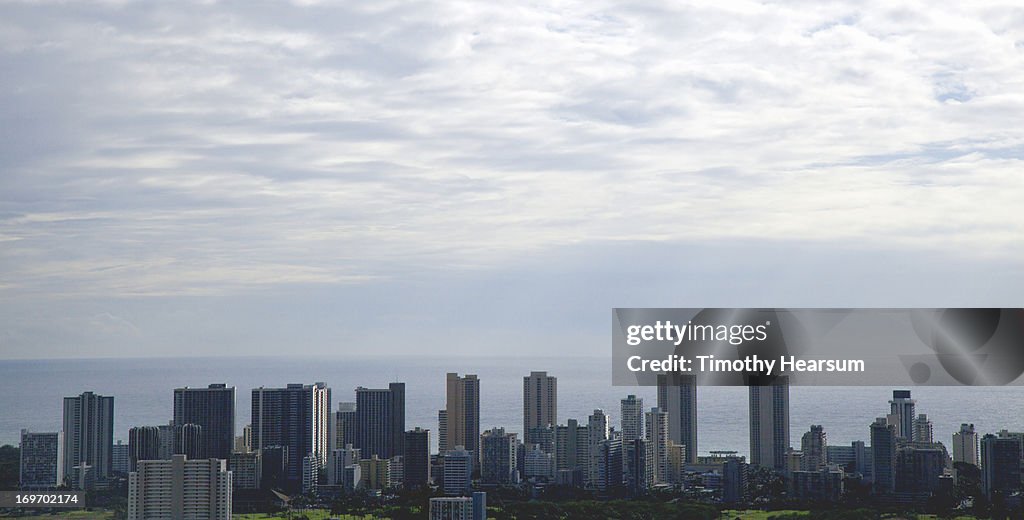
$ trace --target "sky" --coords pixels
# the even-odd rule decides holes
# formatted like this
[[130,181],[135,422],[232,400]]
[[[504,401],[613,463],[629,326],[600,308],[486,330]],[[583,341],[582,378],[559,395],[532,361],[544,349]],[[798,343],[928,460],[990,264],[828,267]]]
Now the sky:
[[613,307],[881,307],[1021,306],[1024,283],[1024,124],[1024,7],[1014,3],[766,2],[392,2],[0,2],[0,359],[134,356],[355,355],[609,355]]

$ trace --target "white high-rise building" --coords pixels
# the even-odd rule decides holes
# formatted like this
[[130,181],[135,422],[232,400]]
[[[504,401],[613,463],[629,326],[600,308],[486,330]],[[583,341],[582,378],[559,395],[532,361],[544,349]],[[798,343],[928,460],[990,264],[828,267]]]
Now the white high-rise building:
[[960,431],[953,434],[953,461],[971,464],[975,466],[979,466],[979,440],[973,424],[961,424]]
[[621,425],[622,438],[623,442],[628,442],[643,437],[644,416],[643,399],[639,399],[634,395],[629,395],[620,401]]
[[524,443],[529,444],[537,443],[531,432],[534,428],[552,426],[557,425],[557,378],[547,375],[547,372],[534,372],[523,378],[524,436]]
[[232,515],[232,473],[226,469],[226,461],[222,459],[211,459],[189,460],[183,455],[175,455],[169,460],[143,460],[138,462],[138,470],[129,474],[128,511],[128,520],[142,520],[156,518],[210,520],[229,520]]
[[429,520],[486,520],[486,492],[476,492],[470,497],[443,497],[431,498],[429,502]]
[[646,431],[646,443],[648,466],[651,472],[649,477],[653,484],[671,483],[669,472],[669,446],[670,442],[669,429],[669,414],[662,409],[655,407],[645,413]]

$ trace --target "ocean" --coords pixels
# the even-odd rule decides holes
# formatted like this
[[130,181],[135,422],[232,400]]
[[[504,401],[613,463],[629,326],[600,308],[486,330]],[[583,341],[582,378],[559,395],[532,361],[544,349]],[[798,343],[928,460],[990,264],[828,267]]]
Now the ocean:
[[[603,409],[619,427],[619,400],[631,393],[643,399],[646,407],[656,406],[656,389],[648,387],[613,387],[609,358],[468,357],[318,358],[151,358],[0,361],[0,444],[18,444],[20,430],[56,431],[61,428],[62,398],[88,391],[115,396],[115,439],[126,441],[131,426],[166,424],[172,416],[173,388],[186,386],[203,387],[214,382],[236,387],[236,435],[250,419],[250,389],[323,381],[331,387],[333,402],[354,401],[355,387],[381,388],[394,381],[406,382],[406,426],[429,428],[436,449],[437,412],[444,404],[446,372],[479,374],[481,382],[481,428],[502,427],[522,434],[522,378],[531,371],[545,371],[558,378],[558,419],[561,424],[573,417],[584,423],[595,408]],[[811,424],[823,424],[830,445],[846,445],[855,440],[869,441],[869,423],[888,412],[892,387],[791,387],[791,440],[795,449]],[[951,447],[951,437],[962,423],[973,423],[980,434],[1001,430],[1024,431],[1024,387],[913,387],[918,413],[927,414],[934,424],[935,439]],[[713,450],[733,450],[745,455],[749,450],[746,387],[702,387],[698,389],[698,451],[701,455]]]

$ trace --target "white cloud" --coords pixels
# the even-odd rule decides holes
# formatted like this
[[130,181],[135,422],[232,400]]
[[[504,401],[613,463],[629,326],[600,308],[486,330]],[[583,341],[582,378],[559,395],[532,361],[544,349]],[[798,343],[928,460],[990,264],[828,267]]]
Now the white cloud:
[[405,278],[426,268],[505,272],[523,258],[572,244],[681,243],[757,240],[843,244],[857,249],[897,249],[998,263],[1024,255],[1024,221],[1016,217],[1024,191],[1020,160],[1024,146],[1024,28],[1024,10],[1012,3],[972,3],[964,6],[877,3],[641,2],[630,5],[567,1],[532,4],[477,2],[404,3],[304,2],[255,6],[200,3],[188,6],[127,2],[88,4],[6,3],[0,12],[0,242],[0,297],[6,301],[187,294],[227,294],[281,284],[369,284]]

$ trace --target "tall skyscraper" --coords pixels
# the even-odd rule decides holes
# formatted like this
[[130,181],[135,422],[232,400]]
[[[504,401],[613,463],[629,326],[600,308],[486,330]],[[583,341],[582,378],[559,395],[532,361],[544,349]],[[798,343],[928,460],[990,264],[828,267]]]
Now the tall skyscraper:
[[623,471],[624,466],[623,457],[623,442],[621,438],[612,438],[600,442],[597,448],[598,454],[596,461],[598,468],[596,481],[594,484],[594,488],[600,491],[604,491],[622,486],[624,482]]
[[232,474],[226,469],[227,461],[220,459],[189,460],[183,455],[174,455],[171,460],[156,460],[140,461],[138,470],[129,474],[128,511],[128,520],[141,520],[153,518],[166,518],[170,519],[199,518],[214,520],[230,520],[232,513]]
[[979,466],[978,443],[978,438],[973,424],[961,424],[960,431],[953,434],[953,461],[971,464],[975,466]]
[[934,442],[933,429],[933,424],[928,418],[926,414],[919,414],[914,421],[913,434],[913,441],[917,442],[930,443]]
[[896,427],[889,419],[879,417],[870,427],[870,433],[872,453],[873,480],[872,489],[875,495],[888,495],[895,492],[896,475],[895,474],[897,442]]
[[508,485],[518,483],[518,476],[517,437],[515,433],[508,433],[502,428],[495,428],[483,432],[481,439],[481,477],[482,481],[489,484]]
[[63,449],[62,434],[58,432],[47,433],[33,432],[21,430],[20,448],[19,485],[21,490],[39,490],[54,489],[64,483],[63,473],[64,469],[62,457]]
[[[287,462],[284,476],[289,487],[296,488],[301,487],[302,461],[307,454],[314,454],[323,467],[326,463],[328,444],[328,421],[331,399],[331,391],[323,382],[311,385],[289,384],[284,388],[257,388],[252,390],[252,427],[253,447],[256,452],[276,445],[287,449]],[[264,469],[269,466],[264,459]]]
[[600,409],[595,409],[588,419],[588,447],[589,461],[587,464],[587,476],[586,483],[587,487],[594,488],[598,482],[600,466],[599,461],[601,443],[609,438],[610,424],[610,418]]
[[443,486],[443,491],[446,496],[463,496],[469,493],[474,464],[474,453],[461,446],[456,446],[447,451],[444,457]]
[[656,406],[645,413],[646,445],[648,452],[649,467],[652,471],[650,478],[654,484],[668,484],[672,482],[669,473],[669,446],[671,441],[669,432],[670,428],[668,413]]
[[404,444],[405,452],[403,459],[403,486],[408,489],[423,488],[430,484],[430,446],[429,431],[418,427],[412,430],[406,431]]
[[668,413],[670,439],[676,444],[685,446],[685,450],[688,463],[695,463],[698,451],[697,422],[697,398],[696,375],[675,373],[657,375],[658,391],[658,407]]
[[566,425],[560,425],[555,428],[555,472],[565,471],[570,472],[580,472],[581,477],[586,477],[589,461],[589,428],[585,425],[579,425],[577,419],[569,419]]
[[475,375],[469,374],[460,378],[457,373],[448,373],[446,377],[446,411],[445,434],[446,446],[441,449],[448,450],[453,449],[457,446],[461,446],[466,450],[479,454],[478,447],[480,432],[480,404],[479,400],[480,394],[479,378]]
[[194,424],[200,426],[202,431],[202,452],[198,458],[212,458],[229,459],[233,449],[235,433],[235,388],[220,384],[211,384],[206,388],[178,388],[174,390],[173,421],[175,425]]
[[557,424],[557,378],[547,375],[547,372],[534,372],[523,378],[524,436],[524,441],[527,445],[536,443],[531,434],[533,428],[540,427],[553,426]]
[[334,414],[334,421],[333,425],[331,450],[342,448],[349,444],[355,445],[357,441],[355,436],[357,420],[356,407],[356,402],[339,402],[338,409]]
[[890,414],[896,417],[894,424],[897,437],[910,441],[917,440],[913,438],[916,403],[911,397],[911,390],[892,390],[893,399],[889,401],[890,407]]
[[772,468],[779,471],[785,470],[786,454],[790,448],[789,395],[789,378],[784,376],[775,379],[768,385],[761,386],[752,384],[749,389],[751,465]]
[[634,395],[629,395],[620,401],[620,414],[621,412],[620,425],[623,443],[639,438],[643,438],[644,418],[643,399],[639,399]]
[[388,389],[370,389],[359,387],[356,391],[354,446],[360,449],[364,458],[370,458],[375,455],[382,459],[403,455],[405,424],[405,382],[390,383]]
[[981,453],[982,487],[985,494],[990,500],[997,492],[1007,496],[1013,492],[1021,490],[1021,469],[1022,451],[1020,439],[1011,436],[986,434],[980,441]]
[[822,425],[812,425],[809,430],[803,434],[801,445],[801,471],[817,471],[825,467],[827,463],[827,437]]
[[[104,481],[110,477],[112,461],[114,397],[97,395],[92,392],[85,392],[78,397],[64,397],[63,423],[64,441],[63,453],[64,457],[63,475],[67,478],[77,474],[80,478],[76,479],[79,483],[87,480]],[[82,472],[88,466],[91,473],[91,479],[81,478]],[[81,471],[75,471],[77,466]]]

